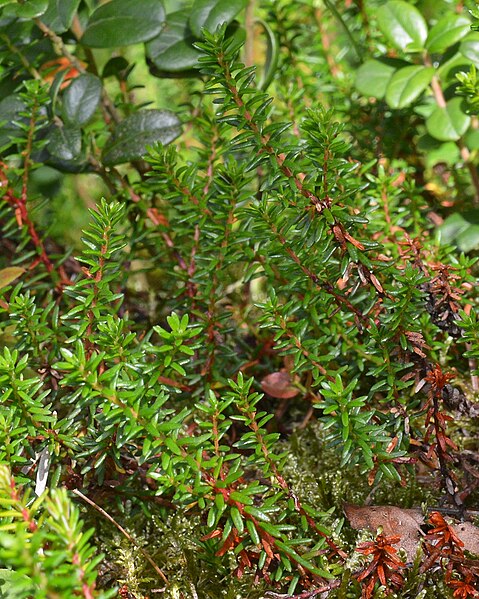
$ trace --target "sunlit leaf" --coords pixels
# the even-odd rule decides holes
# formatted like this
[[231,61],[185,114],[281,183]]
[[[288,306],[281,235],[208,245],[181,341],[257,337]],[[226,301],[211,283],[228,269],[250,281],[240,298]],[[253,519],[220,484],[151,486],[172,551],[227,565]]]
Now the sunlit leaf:
[[462,15],[455,15],[448,12],[433,26],[428,35],[425,45],[426,49],[431,53],[436,53],[443,52],[448,48],[463,38],[470,30],[471,21],[466,16]]
[[456,141],[466,132],[469,126],[471,118],[463,112],[461,107],[462,103],[462,98],[454,98],[449,101],[445,107],[438,106],[426,121],[426,127],[429,134],[440,141]]
[[377,16],[378,26],[387,38],[390,43],[401,50],[415,52],[420,51],[424,46],[427,36],[427,26],[423,16],[415,6],[403,0],[391,0],[377,9]]
[[387,86],[385,99],[389,106],[396,109],[406,107],[415,101],[423,92],[428,86],[434,74],[434,68],[417,65],[412,65],[403,68],[394,73]]

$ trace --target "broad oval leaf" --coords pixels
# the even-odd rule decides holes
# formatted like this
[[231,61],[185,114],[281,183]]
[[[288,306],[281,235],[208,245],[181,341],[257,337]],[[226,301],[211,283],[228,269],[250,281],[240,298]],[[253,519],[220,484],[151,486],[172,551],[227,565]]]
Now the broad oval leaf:
[[202,38],[202,28],[214,33],[218,26],[224,23],[230,23],[239,12],[246,7],[248,0],[195,0],[191,9],[189,24],[194,35],[198,38]]
[[468,252],[479,248],[479,210],[475,209],[461,213],[457,212],[448,216],[439,229],[440,235],[440,240],[442,244],[455,244],[462,252]]
[[63,97],[63,115],[66,121],[72,125],[81,126],[88,122],[93,115],[100,101],[102,86],[100,79],[91,73],[84,73],[72,81],[66,90]]
[[170,111],[152,109],[139,111],[118,124],[114,132],[105,145],[103,152],[103,163],[108,166],[139,159],[146,154],[148,146],[160,142],[165,145],[171,142],[181,134],[181,124],[176,114]]
[[77,10],[81,0],[55,0],[58,7],[58,12],[61,20],[63,24],[67,29],[71,26],[75,13]]
[[61,70],[56,73],[50,87],[49,94],[51,99],[51,103],[50,114],[55,114],[56,106],[58,100],[59,94],[65,82],[65,79],[69,71],[65,69],[66,70]]
[[380,99],[384,97],[388,84],[396,69],[395,67],[384,61],[372,59],[365,62],[357,71],[355,83],[356,89],[365,96]]
[[453,15],[447,13],[433,26],[428,35],[425,45],[426,49],[431,53],[436,53],[443,52],[448,48],[456,43],[464,37],[470,30],[471,21],[466,16],[462,15]]
[[202,53],[191,45],[195,40],[188,23],[189,15],[188,11],[177,11],[168,15],[166,19],[166,23],[161,33],[146,44],[146,48],[147,56],[155,66],[161,71],[175,73],[189,70],[200,66],[198,62],[198,58]]
[[82,140],[80,128],[65,126],[63,127],[56,127],[49,133],[48,137],[49,141],[48,146],[48,150],[52,156],[66,162],[75,161],[81,155],[81,142]]
[[126,80],[129,74],[134,67],[135,66],[130,64],[123,56],[114,56],[108,60],[103,69],[102,73],[102,77],[105,78],[113,76],[120,80]]
[[466,58],[475,64],[479,66],[479,32],[472,32],[465,37],[462,41],[459,48],[460,53]]
[[446,164],[447,166],[452,167],[460,160],[460,152],[456,143],[451,141],[447,142],[441,142],[427,133],[423,134],[425,135],[420,136],[417,143],[417,147],[424,156],[424,158],[427,168],[431,168],[440,163]]
[[57,33],[62,33],[69,29],[72,23],[73,18],[77,10],[81,0],[49,0],[48,10],[42,15],[42,21],[52,30]]
[[394,46],[402,50],[416,52],[422,49],[427,37],[427,25],[421,13],[411,4],[403,0],[391,0],[377,10],[377,14],[378,26],[383,33]]
[[3,15],[6,16],[11,16],[28,19],[41,17],[48,9],[48,0],[28,0],[27,2],[21,3],[9,4],[5,7]]
[[106,48],[124,46],[147,41],[159,34],[164,24],[165,18],[164,8],[159,0],[113,0],[98,7],[92,14],[84,34],[81,39],[82,44],[93,47]]
[[426,128],[429,134],[440,141],[456,141],[468,130],[471,118],[461,110],[462,98],[455,98],[447,102],[446,107],[437,107],[426,121]]
[[0,288],[6,287],[8,285],[23,274],[25,271],[25,269],[20,267],[8,267],[0,270]]
[[0,101],[0,147],[4,150],[13,143],[9,140],[19,132],[19,128],[14,122],[20,120],[24,120],[24,118],[20,117],[20,113],[25,109],[25,104],[19,95],[15,94],[7,96]]
[[388,84],[385,97],[387,104],[393,108],[402,108],[409,105],[417,99],[428,86],[434,74],[434,67],[426,67],[419,65],[411,65],[401,69],[394,74]]

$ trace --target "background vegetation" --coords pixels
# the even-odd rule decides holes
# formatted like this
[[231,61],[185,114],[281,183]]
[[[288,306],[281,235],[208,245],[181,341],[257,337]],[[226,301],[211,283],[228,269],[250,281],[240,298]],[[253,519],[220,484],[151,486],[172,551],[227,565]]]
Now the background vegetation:
[[479,336],[476,252],[479,247],[478,106],[479,10],[475,3],[456,0],[296,0],[196,0],[183,3],[172,0],[0,0],[0,228],[0,596],[10,598],[105,597],[237,598],[477,597],[477,530],[473,523],[478,495]]

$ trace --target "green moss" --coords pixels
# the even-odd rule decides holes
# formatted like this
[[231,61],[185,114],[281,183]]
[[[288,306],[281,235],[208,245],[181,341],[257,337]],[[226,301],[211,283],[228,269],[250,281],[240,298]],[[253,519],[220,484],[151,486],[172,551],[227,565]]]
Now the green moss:
[[[155,515],[151,517],[138,513],[134,519],[129,516],[119,521],[122,526],[128,527],[128,531],[139,545],[145,549],[167,578],[169,585],[165,584],[138,549],[134,546],[108,522],[97,523],[96,536],[101,539],[100,549],[105,555],[99,581],[100,587],[111,588],[112,584],[126,585],[130,593],[139,599],[161,589],[161,597],[168,599],[259,599],[264,596],[264,584],[254,584],[254,572],[245,573],[241,579],[231,575],[237,565],[231,553],[225,561],[216,559],[205,552],[198,540],[203,533],[201,518],[190,511],[178,510],[165,516]],[[134,529],[129,528],[134,524]]]

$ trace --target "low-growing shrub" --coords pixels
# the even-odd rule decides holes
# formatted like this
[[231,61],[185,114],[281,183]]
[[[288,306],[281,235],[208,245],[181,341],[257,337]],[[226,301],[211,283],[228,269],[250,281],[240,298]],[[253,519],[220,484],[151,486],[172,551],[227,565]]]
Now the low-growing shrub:
[[[0,596],[9,597],[337,597],[477,597],[477,532],[473,524],[453,525],[444,515],[470,519],[477,496],[477,447],[479,327],[476,318],[479,178],[477,173],[478,33],[470,30],[479,14],[458,2],[412,3],[399,0],[335,3],[196,0],[188,7],[156,0],[0,2],[1,171],[0,354]],[[158,107],[145,107],[159,93]]]

